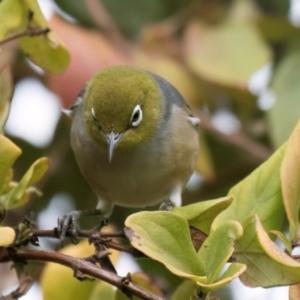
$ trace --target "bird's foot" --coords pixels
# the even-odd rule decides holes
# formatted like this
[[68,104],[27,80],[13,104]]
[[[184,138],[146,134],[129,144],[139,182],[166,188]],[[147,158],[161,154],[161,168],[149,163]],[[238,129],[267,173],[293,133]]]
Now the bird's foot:
[[169,200],[165,202],[164,202],[160,205],[159,210],[172,211],[172,210],[175,206],[173,202]]
[[[81,217],[86,216],[98,215],[102,215],[101,210],[97,209],[92,210],[74,211],[73,211],[69,213],[65,214],[58,218],[58,222],[57,231],[61,241],[63,243],[64,240],[68,232],[69,236],[70,235],[72,243],[76,244],[79,242],[78,237],[78,231],[79,227],[78,222]],[[101,222],[101,226],[103,226],[103,222]]]

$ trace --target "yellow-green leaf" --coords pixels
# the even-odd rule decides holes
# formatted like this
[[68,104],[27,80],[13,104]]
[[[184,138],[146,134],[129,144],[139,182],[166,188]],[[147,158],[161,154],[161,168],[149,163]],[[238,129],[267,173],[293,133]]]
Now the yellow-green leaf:
[[26,27],[28,22],[26,24],[26,11],[22,3],[22,1],[18,0],[4,0],[0,1],[0,40],[9,36],[23,31]]
[[3,128],[8,117],[10,106],[10,102],[13,92],[13,85],[12,80],[11,73],[9,68],[4,68],[0,73],[0,135],[3,131]]
[[13,228],[9,227],[0,227],[0,247],[7,247],[11,245],[14,242],[15,238],[15,230]]
[[[30,59],[36,64],[45,70],[56,73],[62,73],[68,65],[70,59],[69,54],[55,33],[50,31],[46,34],[38,36],[32,37],[27,36],[20,38],[20,45],[22,49]],[[48,24],[43,15],[36,1],[37,0],[24,0],[24,5],[27,10],[33,12],[33,18],[30,23],[30,27],[43,29],[48,28]]]
[[291,44],[285,44],[287,49],[283,56],[276,66],[272,79],[271,85],[270,86],[275,93],[276,101],[273,107],[267,113],[269,124],[269,128],[270,136],[275,146],[278,147],[286,142],[299,120],[300,112],[299,98],[300,88],[300,76],[298,71],[300,67],[300,40],[298,39],[293,39]]
[[197,286],[195,282],[189,280],[185,280],[179,285],[173,294],[171,298],[171,300],[179,300],[190,299],[190,296],[194,294],[196,289],[197,289]]
[[7,178],[11,173],[10,169],[13,164],[17,158],[21,153],[21,150],[12,142],[7,138],[4,136],[0,134],[0,196],[4,185],[7,185]]
[[126,229],[125,232],[133,247],[144,253],[149,257],[162,263],[173,273],[179,276],[192,279],[192,280],[206,282],[204,262],[199,258],[195,250],[191,241],[188,223],[184,218],[175,213],[163,211],[157,211],[153,212],[142,212],[133,214],[128,217],[125,222]]
[[198,255],[205,264],[206,268],[207,284],[214,283],[215,279],[216,280],[225,264],[233,253],[235,241],[240,238],[243,234],[243,229],[240,223],[233,221],[229,221],[214,230],[207,238],[204,242],[199,251]]
[[244,233],[243,237],[236,242],[233,258],[238,262],[247,265],[246,272],[241,275],[240,278],[245,285],[253,287],[269,287],[287,285],[291,285],[300,283],[300,264],[278,248],[278,247],[269,237],[257,216],[251,216],[243,223]]
[[186,60],[189,66],[195,73],[209,81],[219,84],[233,86],[245,89],[250,76],[257,70],[272,59],[272,55],[271,50],[268,45],[264,42],[254,24],[250,22],[243,22],[227,20],[222,23],[207,25],[198,21],[194,21],[188,26],[185,38],[185,50]]
[[292,248],[291,244],[284,234],[282,232],[275,230],[271,230],[270,233],[272,233],[277,236],[284,245],[287,251],[290,253],[292,252]]
[[228,194],[230,196],[234,199],[231,205],[227,209],[217,216],[212,225],[213,229],[229,220],[235,220],[241,223],[247,218],[252,215],[257,214],[263,225],[266,230],[277,230],[281,229],[282,223],[285,215],[282,196],[280,174],[281,164],[285,153],[286,145],[284,145],[274,153],[270,158],[247,177],[231,189]]
[[189,223],[189,225],[198,229],[207,234],[209,234],[211,225],[216,216],[229,207],[232,202],[232,197],[225,197],[217,199],[204,201],[189,205],[173,209],[172,212],[176,213],[180,215],[186,219]]
[[10,209],[18,207],[24,205],[29,200],[28,193],[28,189],[30,185],[34,184],[41,179],[41,178],[47,170],[49,166],[49,158],[41,158],[32,164],[32,165],[28,170],[21,180],[16,186],[16,187],[11,190],[0,198],[1,202],[6,209]]
[[290,138],[287,144],[286,152],[282,163],[281,170],[281,176],[283,199],[285,209],[290,226],[289,239],[292,240],[296,237],[299,216],[300,200],[300,121],[299,121]]
[[91,295],[87,298],[84,299],[93,300],[97,300],[101,299],[110,300],[115,300],[115,297],[116,291],[113,286],[105,282],[101,281],[97,281],[97,282],[96,286],[92,289],[92,291]]

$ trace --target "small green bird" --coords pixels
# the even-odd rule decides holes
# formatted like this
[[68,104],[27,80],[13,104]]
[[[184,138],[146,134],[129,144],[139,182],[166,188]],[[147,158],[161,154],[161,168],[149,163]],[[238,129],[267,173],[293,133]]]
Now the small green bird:
[[111,212],[114,204],[125,207],[144,207],[168,200],[175,206],[181,206],[181,193],[194,169],[199,147],[198,136],[195,126],[199,123],[199,119],[192,116],[188,107],[179,93],[169,82],[159,76],[137,68],[126,66],[117,66],[102,70],[89,81],[67,114],[72,117],[71,136],[71,144],[78,164],[83,175],[97,196],[99,201],[98,207],[104,216],[108,216]]

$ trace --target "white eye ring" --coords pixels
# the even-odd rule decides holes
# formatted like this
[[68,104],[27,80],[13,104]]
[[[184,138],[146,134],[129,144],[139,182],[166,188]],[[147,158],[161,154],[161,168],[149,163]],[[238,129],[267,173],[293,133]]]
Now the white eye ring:
[[141,108],[140,105],[136,105],[132,113],[131,120],[131,126],[136,127],[141,123],[143,117],[143,113]]

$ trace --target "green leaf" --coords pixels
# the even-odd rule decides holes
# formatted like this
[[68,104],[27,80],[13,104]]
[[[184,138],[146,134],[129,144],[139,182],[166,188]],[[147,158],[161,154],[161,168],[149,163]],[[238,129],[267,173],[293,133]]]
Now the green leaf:
[[[27,36],[20,38],[20,45],[22,49],[30,59],[36,64],[45,70],[56,73],[60,73],[64,71],[68,65],[70,59],[69,54],[57,36],[54,32],[49,32],[43,35],[32,37]],[[25,8],[33,12],[33,18],[30,23],[30,27],[43,29],[48,28],[48,24],[41,11],[36,1],[37,0],[25,0],[24,3]]]
[[286,145],[284,145],[274,153],[270,158],[247,177],[231,189],[228,194],[230,196],[234,199],[231,205],[227,209],[217,216],[212,225],[213,229],[229,220],[235,220],[241,223],[247,218],[252,215],[257,214],[263,225],[266,230],[280,230],[285,215],[282,196],[280,174],[281,163],[286,149]]
[[15,230],[13,228],[9,227],[0,227],[0,247],[7,247],[14,243],[15,237]]
[[16,186],[16,187],[11,190],[0,198],[0,201],[6,209],[10,209],[18,207],[23,205],[28,202],[29,198],[28,192],[30,191],[29,187],[39,181],[44,174],[47,170],[49,166],[49,162],[48,158],[41,158],[32,164],[32,165],[28,170],[21,180]]
[[[131,278],[134,283],[140,287],[160,297],[163,297],[163,293],[161,291],[151,280],[146,274],[138,272],[131,275]],[[115,294],[115,296],[114,300],[127,300],[128,298],[128,296],[123,293],[120,289],[118,289]],[[132,300],[138,300],[141,298],[134,296],[133,295]],[[106,299],[104,296],[103,299]]]
[[299,97],[300,91],[300,76],[299,72],[300,64],[300,45],[299,34],[289,46],[283,58],[278,64],[274,72],[271,84],[271,87],[275,93],[276,97],[276,101],[274,107],[267,112],[270,130],[270,134],[274,145],[278,147],[286,141],[295,127],[299,119],[300,113]]
[[195,282],[189,280],[185,280],[180,284],[173,294],[171,298],[171,300],[175,300],[192,299],[188,296],[190,296],[194,293],[197,288],[197,286]]
[[235,241],[240,238],[243,234],[243,229],[240,223],[233,221],[228,221],[221,226],[215,229],[207,238],[200,249],[198,253],[199,257],[205,262],[207,278],[207,283],[212,283],[216,280],[225,264],[233,253]]
[[300,199],[300,121],[299,121],[290,138],[288,142],[281,168],[281,176],[282,188],[283,200],[290,228],[289,229],[289,239],[292,240],[296,237],[297,233],[297,229],[299,217]]
[[4,186],[8,185],[7,184],[7,181],[11,174],[10,168],[21,153],[21,150],[12,142],[7,138],[4,136],[0,134],[0,196]]
[[13,86],[11,73],[9,68],[4,68],[0,73],[0,134],[3,133],[3,128],[8,117],[9,112],[10,108],[10,102],[13,92]]
[[277,236],[284,245],[287,251],[290,253],[292,252],[292,248],[290,243],[289,241],[283,233],[279,231],[275,230],[271,230],[270,233],[272,233]]
[[26,11],[22,3],[22,1],[18,0],[10,1],[12,0],[3,0],[1,1],[0,2],[0,40],[14,34],[24,31],[27,25],[26,20]]
[[229,20],[217,25],[206,25],[198,21],[192,22],[187,29],[185,37],[185,51],[187,64],[195,73],[207,80],[219,84],[238,87],[241,89],[246,89],[249,78],[254,72],[266,63],[271,61],[272,57],[271,50],[261,37],[255,26],[250,22],[241,22]]
[[130,241],[132,246],[145,254],[149,257],[162,263],[173,273],[179,276],[197,281],[206,282],[206,277],[203,277],[205,273],[205,269],[204,262],[200,259],[195,250],[191,241],[188,223],[184,218],[172,212],[160,211],[153,212],[142,212],[130,215],[125,222],[126,229],[125,230],[126,234]]
[[93,289],[91,294],[88,299],[91,300],[97,300],[101,299],[110,300],[115,300],[115,294],[116,292],[113,286],[105,282],[101,281],[97,283],[97,284]]
[[246,272],[240,276],[241,281],[246,285],[252,287],[268,287],[290,285],[300,283],[300,264],[282,251],[278,247],[269,237],[257,216],[251,216],[243,223],[244,233],[243,237],[237,241],[233,257],[236,261],[247,265]]
[[179,214],[189,222],[189,225],[198,229],[207,234],[209,234],[211,225],[214,219],[232,203],[232,197],[225,197],[217,199],[204,201],[193,204],[186,206],[173,209],[172,212]]

